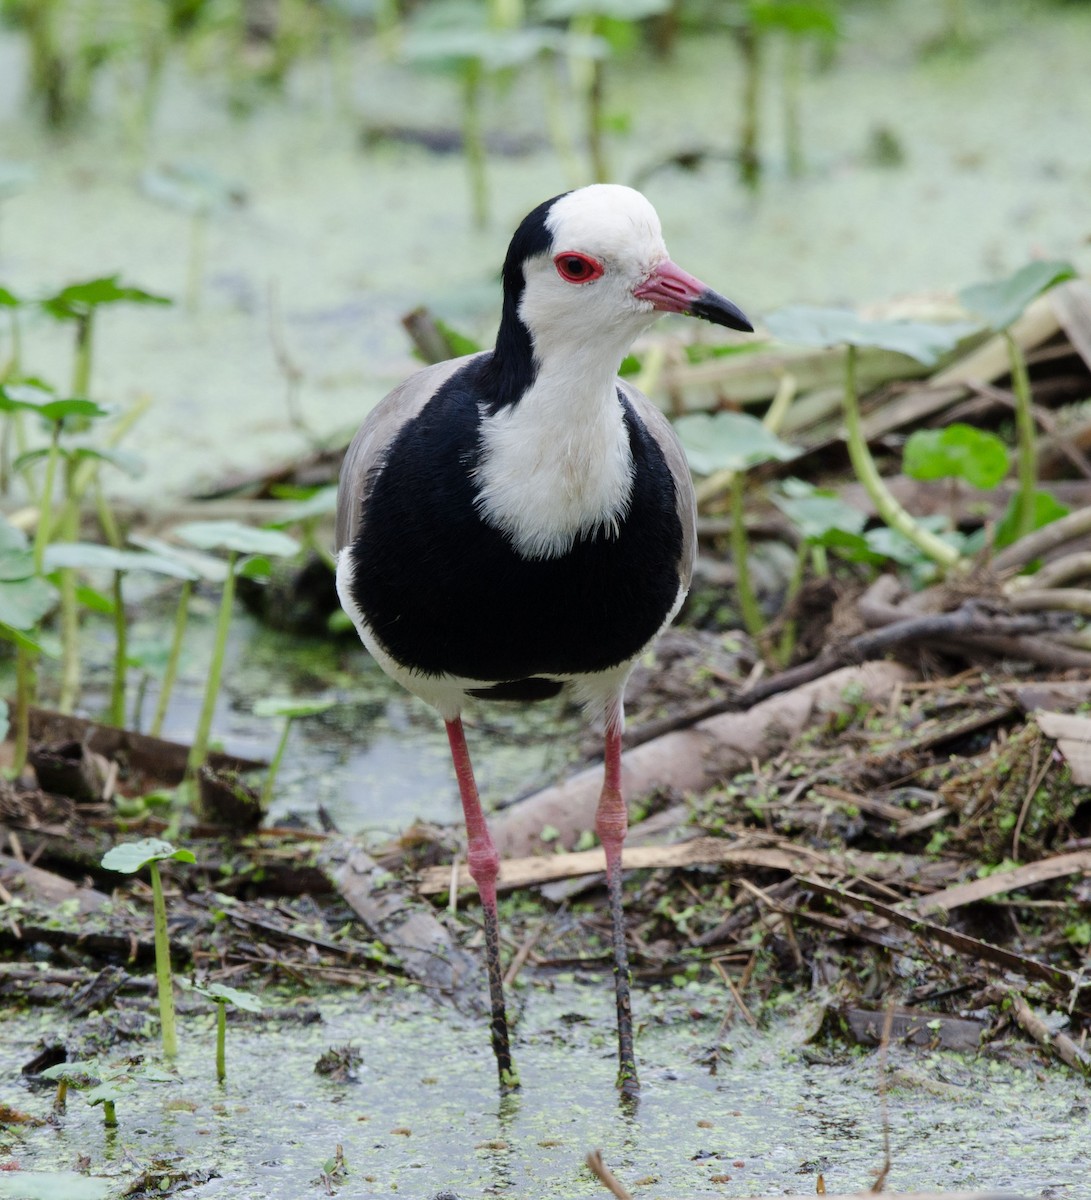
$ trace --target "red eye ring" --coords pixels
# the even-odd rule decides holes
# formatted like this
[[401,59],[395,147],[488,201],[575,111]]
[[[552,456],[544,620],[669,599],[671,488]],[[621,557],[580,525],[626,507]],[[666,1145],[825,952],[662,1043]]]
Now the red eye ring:
[[603,263],[581,252],[568,251],[556,255],[553,260],[558,274],[567,282],[575,284],[584,284],[599,279],[604,273]]

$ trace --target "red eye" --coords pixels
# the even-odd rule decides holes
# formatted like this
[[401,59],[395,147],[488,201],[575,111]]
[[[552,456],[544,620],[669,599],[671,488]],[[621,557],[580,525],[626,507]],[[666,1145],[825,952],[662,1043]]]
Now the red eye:
[[604,269],[603,265],[592,257],[576,252],[564,252],[554,257],[554,262],[559,275],[569,283],[587,283],[602,277]]

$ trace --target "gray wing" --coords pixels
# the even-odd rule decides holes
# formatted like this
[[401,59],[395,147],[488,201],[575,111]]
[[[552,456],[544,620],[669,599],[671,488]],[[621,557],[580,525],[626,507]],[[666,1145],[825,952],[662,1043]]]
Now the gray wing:
[[682,527],[683,541],[678,570],[681,586],[687,590],[692,577],[696,552],[696,499],[688,460],[669,420],[642,392],[620,379],[619,384],[647,429],[662,451],[675,485],[677,512]]
[[335,553],[351,543],[360,524],[373,473],[382,463],[388,448],[404,425],[415,417],[444,383],[475,356],[464,356],[427,367],[414,374],[385,397],[370,413],[349,446],[341,467],[335,523]]

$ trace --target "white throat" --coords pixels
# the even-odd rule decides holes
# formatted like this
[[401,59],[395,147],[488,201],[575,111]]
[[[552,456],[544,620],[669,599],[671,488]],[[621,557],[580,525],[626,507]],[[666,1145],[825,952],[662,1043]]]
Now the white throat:
[[518,553],[526,558],[550,558],[565,554],[581,536],[615,536],[628,508],[632,487],[633,465],[621,402],[617,394],[616,361],[590,363],[575,353],[569,357],[540,363],[535,381],[517,403],[481,419],[481,455],[476,475],[478,511],[485,522],[508,536]]

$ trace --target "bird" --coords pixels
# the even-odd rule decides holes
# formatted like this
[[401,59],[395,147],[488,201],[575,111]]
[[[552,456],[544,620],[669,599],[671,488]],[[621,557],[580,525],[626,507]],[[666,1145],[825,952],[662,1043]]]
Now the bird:
[[501,971],[497,909],[498,858],[476,786],[461,713],[469,700],[536,701],[566,693],[604,727],[604,776],[594,825],[606,859],[618,1032],[618,1087],[625,1095],[638,1095],[622,891],[622,848],[629,820],[620,782],[625,688],[632,667],[676,615],[689,588],[696,545],[696,504],[686,456],[667,418],[618,371],[634,340],[664,313],[684,313],[740,332],[753,330],[743,310],[670,260],[655,207],[635,189],[607,182],[560,193],[536,206],[517,226],[502,264],[502,313],[494,348],[422,368],[372,409],[346,451],[339,479],[335,526],[337,592],[365,647],[386,674],[437,711],[445,725],[466,826],[468,867],[482,905],[493,1048],[502,1092],[516,1088]]

